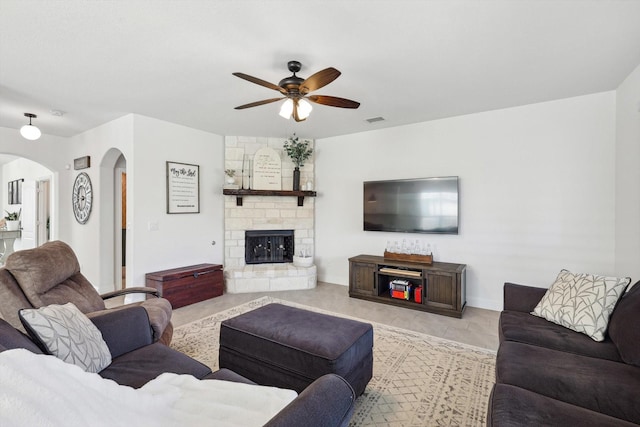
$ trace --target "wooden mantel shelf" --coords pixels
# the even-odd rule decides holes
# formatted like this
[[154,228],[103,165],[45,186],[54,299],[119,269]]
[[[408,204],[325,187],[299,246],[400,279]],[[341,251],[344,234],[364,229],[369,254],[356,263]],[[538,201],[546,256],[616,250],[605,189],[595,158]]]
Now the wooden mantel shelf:
[[243,206],[243,196],[292,196],[298,198],[298,206],[303,206],[304,202],[304,197],[316,197],[317,193],[314,191],[302,191],[280,190],[262,190],[240,189],[223,189],[223,195],[229,195],[236,196],[236,206]]

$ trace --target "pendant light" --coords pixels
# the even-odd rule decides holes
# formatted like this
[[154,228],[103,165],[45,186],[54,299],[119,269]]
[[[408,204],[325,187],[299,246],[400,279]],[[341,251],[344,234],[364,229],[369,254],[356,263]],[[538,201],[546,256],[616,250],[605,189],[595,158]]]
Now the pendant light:
[[31,122],[32,118],[37,118],[37,115],[30,113],[24,113],[24,116],[29,118],[29,124],[21,127],[20,133],[25,139],[30,140],[35,140],[39,139],[41,135],[41,131],[35,126]]

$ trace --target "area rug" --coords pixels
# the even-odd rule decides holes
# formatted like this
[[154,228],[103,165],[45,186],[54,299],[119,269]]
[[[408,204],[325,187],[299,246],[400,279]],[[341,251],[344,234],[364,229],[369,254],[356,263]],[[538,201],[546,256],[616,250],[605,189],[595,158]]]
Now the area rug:
[[[484,426],[488,400],[495,377],[495,352],[374,322],[367,322],[372,324],[374,329],[374,356],[373,377],[362,396],[357,399],[351,426]],[[218,369],[219,330],[221,321],[274,302],[342,317],[359,319],[269,297],[264,297],[176,328],[171,346],[210,366],[212,370]]]

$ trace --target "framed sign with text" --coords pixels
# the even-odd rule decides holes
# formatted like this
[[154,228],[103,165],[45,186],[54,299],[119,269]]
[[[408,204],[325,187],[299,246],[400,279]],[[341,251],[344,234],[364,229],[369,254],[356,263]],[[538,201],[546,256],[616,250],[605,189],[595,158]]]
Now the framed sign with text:
[[172,162],[166,161],[167,192],[167,214],[190,213],[199,213],[199,166],[190,164]]
[[90,156],[85,156],[78,158],[74,159],[74,170],[79,170],[88,168],[91,166],[90,161]]

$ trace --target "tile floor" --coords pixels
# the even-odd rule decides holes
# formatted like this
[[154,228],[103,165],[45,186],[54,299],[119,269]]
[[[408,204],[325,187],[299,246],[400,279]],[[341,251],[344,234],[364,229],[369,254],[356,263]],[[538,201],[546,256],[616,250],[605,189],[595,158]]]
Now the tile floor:
[[232,294],[228,294],[173,310],[172,322],[176,327],[212,314],[267,295],[275,298],[307,305],[372,321],[386,324],[489,349],[498,350],[498,324],[499,312],[471,307],[466,307],[462,319],[453,318],[435,314],[356,299],[348,297],[348,287],[320,282],[315,289],[307,290]]

